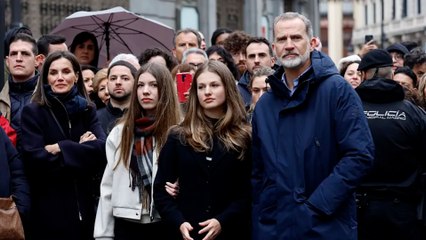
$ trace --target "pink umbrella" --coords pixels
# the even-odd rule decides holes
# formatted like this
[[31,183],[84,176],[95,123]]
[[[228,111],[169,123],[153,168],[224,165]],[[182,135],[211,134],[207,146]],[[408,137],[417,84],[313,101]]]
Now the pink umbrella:
[[156,21],[140,16],[121,7],[115,7],[110,9],[99,11],[82,11],[76,12],[65,18],[56,28],[52,30],[50,34],[63,35],[67,40],[68,47],[76,35],[84,30],[92,33],[97,37],[100,52],[99,59],[99,66],[104,66],[111,58],[120,53],[131,53],[138,56],[146,49],[156,47],[170,52],[173,46],[174,29]]

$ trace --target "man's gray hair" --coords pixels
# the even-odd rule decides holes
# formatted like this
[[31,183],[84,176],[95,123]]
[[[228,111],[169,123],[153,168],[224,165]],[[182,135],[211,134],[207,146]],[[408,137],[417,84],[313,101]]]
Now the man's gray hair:
[[299,19],[303,21],[306,27],[306,32],[308,36],[310,39],[313,38],[313,30],[312,25],[310,20],[303,15],[299,13],[295,12],[285,12],[276,17],[274,21],[273,37],[275,40],[275,28],[278,22],[286,20],[290,20],[298,18]]
[[192,33],[196,36],[197,40],[198,48],[202,47],[201,46],[201,42],[202,40],[197,30],[190,28],[186,28],[184,29],[178,30],[175,34],[173,38],[173,46],[176,47],[176,37],[182,33],[188,34],[186,33]]
[[188,55],[193,54],[197,54],[202,55],[207,61],[208,59],[208,57],[205,51],[201,49],[197,48],[190,48],[186,50],[185,50],[183,54],[182,61],[182,63],[185,63],[188,56]]
[[390,66],[386,66],[388,67],[372,68],[365,71],[365,79],[363,80],[368,80],[373,78],[374,77],[389,79],[392,79],[393,77],[392,67]]

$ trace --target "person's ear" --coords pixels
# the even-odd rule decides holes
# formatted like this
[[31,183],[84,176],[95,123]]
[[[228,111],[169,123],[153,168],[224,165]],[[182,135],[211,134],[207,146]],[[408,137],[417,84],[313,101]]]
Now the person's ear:
[[364,71],[360,71],[361,75],[361,81],[365,81],[366,76],[366,72]]
[[271,58],[271,67],[273,67],[276,62],[276,58],[277,57],[273,56]]
[[43,54],[39,54],[35,56],[35,67],[38,68],[42,66],[46,58],[47,57]]
[[312,37],[310,41],[310,51],[313,51],[318,44],[318,39],[316,37]]
[[174,57],[176,58],[176,48],[173,48],[172,51]]

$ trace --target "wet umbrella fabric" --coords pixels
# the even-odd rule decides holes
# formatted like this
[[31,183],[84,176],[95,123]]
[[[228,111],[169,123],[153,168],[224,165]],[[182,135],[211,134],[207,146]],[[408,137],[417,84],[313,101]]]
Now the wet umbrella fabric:
[[65,18],[57,27],[52,30],[50,34],[63,35],[67,40],[67,44],[69,47],[73,39],[78,33],[85,31],[91,32],[97,37],[98,43],[100,49],[99,66],[103,66],[116,55],[120,53],[131,53],[138,56],[146,49],[156,47],[167,51],[171,51],[173,44],[174,29],[156,21],[140,16],[121,7],[115,7],[110,9],[99,11],[79,11]]

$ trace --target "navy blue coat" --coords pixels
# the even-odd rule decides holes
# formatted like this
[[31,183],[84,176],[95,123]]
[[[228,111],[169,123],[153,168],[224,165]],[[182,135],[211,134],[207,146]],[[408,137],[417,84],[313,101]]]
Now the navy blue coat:
[[[106,162],[105,149],[105,134],[98,121],[95,108],[90,106],[84,111],[69,117],[64,107],[58,102],[53,104],[49,111],[49,107],[32,103],[24,107],[22,114],[22,139],[23,159],[28,175],[32,199],[32,212],[31,217],[32,239],[91,239],[93,235],[93,230],[95,214],[95,200],[93,194],[95,188],[100,186],[93,186],[93,177]],[[97,140],[79,143],[80,136],[89,130],[97,136]],[[58,155],[49,154],[45,149],[45,145],[59,143],[61,151]],[[57,121],[52,117],[52,112],[56,117]]]
[[264,94],[257,104],[253,117],[253,174],[252,178],[253,194],[253,239],[272,240],[297,239],[357,240],[356,208],[354,190],[362,178],[372,166],[373,162],[374,145],[359,97],[347,82],[339,75],[335,66],[329,57],[314,50],[311,54],[312,68],[300,76],[298,88],[291,97],[281,78],[284,70],[280,68],[276,73],[268,78],[272,91]]
[[6,134],[4,130],[0,126],[0,197],[5,198],[9,197],[13,195],[21,217],[23,221],[28,217],[30,206],[29,189],[22,162],[17,151]]
[[244,102],[245,107],[247,108],[250,106],[252,99],[251,93],[249,89],[250,75],[251,74],[247,71],[245,71],[239,80],[237,84],[237,88]]

